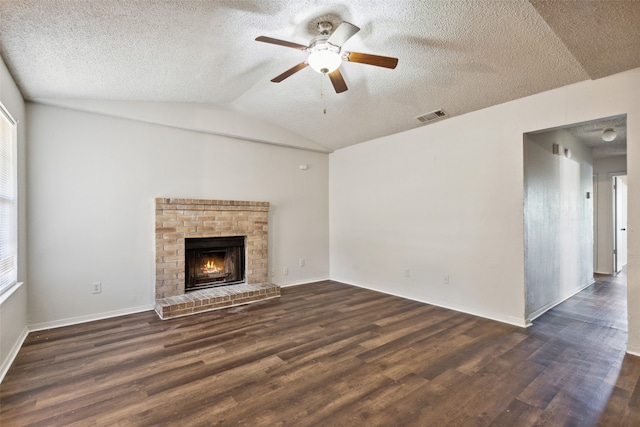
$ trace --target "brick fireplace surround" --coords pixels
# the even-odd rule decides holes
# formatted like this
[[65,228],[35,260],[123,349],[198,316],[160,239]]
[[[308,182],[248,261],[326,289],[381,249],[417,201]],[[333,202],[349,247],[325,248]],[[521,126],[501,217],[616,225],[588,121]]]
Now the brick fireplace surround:
[[[156,295],[156,311],[161,318],[165,319],[259,301],[280,296],[280,288],[268,282],[268,202],[156,198],[156,279],[155,283]],[[226,237],[228,236],[245,236],[246,283],[211,288],[185,293],[185,238],[212,237]]]

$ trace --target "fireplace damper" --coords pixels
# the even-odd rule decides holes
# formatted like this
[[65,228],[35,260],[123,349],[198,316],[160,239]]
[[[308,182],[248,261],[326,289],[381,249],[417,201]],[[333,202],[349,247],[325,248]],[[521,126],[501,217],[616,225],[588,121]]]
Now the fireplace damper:
[[190,238],[185,238],[185,291],[189,291],[219,286],[241,283],[245,281],[245,236],[234,236],[232,237]]

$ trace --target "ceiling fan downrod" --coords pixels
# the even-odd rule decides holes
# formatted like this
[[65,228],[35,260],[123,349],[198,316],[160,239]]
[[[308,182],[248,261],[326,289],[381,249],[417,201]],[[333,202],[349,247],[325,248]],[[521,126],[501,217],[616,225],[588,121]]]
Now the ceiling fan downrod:
[[317,29],[320,33],[321,35],[325,36],[329,35],[333,27],[333,26],[330,22],[326,21],[322,21],[317,24]]

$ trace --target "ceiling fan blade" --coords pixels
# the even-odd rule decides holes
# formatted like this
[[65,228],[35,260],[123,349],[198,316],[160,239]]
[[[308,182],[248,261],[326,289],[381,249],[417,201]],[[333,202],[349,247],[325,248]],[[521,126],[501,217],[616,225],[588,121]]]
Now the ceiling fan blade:
[[345,52],[344,56],[347,61],[352,62],[360,63],[394,69],[396,68],[398,62],[397,58],[354,52]]
[[360,30],[360,28],[345,21],[341,23],[331,35],[327,41],[329,43],[335,46],[341,46],[343,44]]
[[260,36],[255,39],[257,41],[288,47],[301,50],[306,50],[307,46],[302,45],[295,43],[282,40],[268,37],[264,36]]
[[305,62],[301,62],[303,63],[300,63],[274,78],[270,81],[273,82],[278,83],[289,77],[295,73],[307,67],[309,65]]
[[341,93],[347,90],[349,90],[348,89],[345,82],[343,77],[339,69],[336,69],[328,74],[329,77],[333,85],[336,92],[337,93]]

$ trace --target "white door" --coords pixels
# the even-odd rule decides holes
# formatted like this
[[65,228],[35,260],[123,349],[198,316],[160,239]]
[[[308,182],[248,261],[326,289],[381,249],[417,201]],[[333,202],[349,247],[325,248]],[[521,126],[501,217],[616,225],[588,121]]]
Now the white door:
[[616,273],[620,272],[623,266],[627,264],[627,176],[615,176],[614,181],[615,209],[615,245],[614,249],[615,269]]

